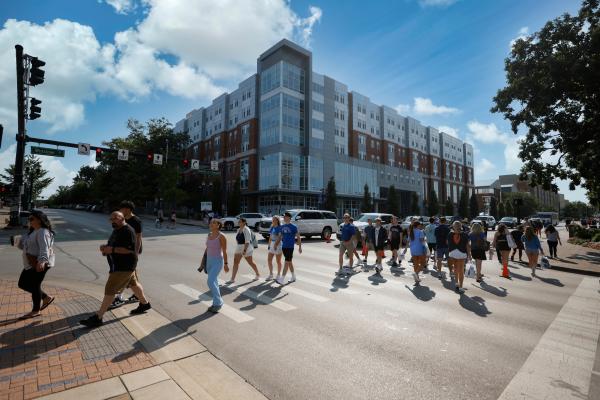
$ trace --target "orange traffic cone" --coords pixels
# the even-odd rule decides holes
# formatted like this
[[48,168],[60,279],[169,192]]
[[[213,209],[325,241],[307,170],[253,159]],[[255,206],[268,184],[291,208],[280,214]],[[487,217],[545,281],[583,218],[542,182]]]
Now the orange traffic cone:
[[508,268],[508,260],[503,260],[503,264],[502,277],[505,278],[510,278],[510,274]]

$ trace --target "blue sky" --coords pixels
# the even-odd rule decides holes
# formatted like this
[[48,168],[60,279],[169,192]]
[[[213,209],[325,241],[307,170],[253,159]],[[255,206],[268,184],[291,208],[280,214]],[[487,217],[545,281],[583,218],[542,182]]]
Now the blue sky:
[[[42,1],[27,0],[19,2],[6,2],[0,11],[0,74],[0,121],[6,128],[0,155],[0,169],[14,161],[15,104],[14,93],[14,44],[21,43],[29,53],[47,61],[46,83],[32,90],[32,95],[42,99],[42,118],[28,124],[29,135],[96,144],[111,137],[127,135],[125,123],[129,117],[144,120],[163,116],[174,123],[192,109],[207,104],[212,97],[224,90],[230,91],[254,70],[257,56],[282,37],[287,37],[312,49],[314,70],[346,83],[350,88],[370,97],[375,103],[388,105],[429,125],[439,127],[475,144],[476,183],[487,183],[499,174],[516,172],[519,168],[516,139],[501,116],[489,113],[494,93],[504,85],[504,59],[509,53],[511,41],[520,36],[537,31],[545,22],[566,12],[576,13],[581,2],[572,0],[539,1],[477,0],[314,1],[254,0],[235,1],[187,0],[92,0],[82,1],[54,0]],[[67,184],[80,166],[93,161],[68,149],[65,159],[44,158],[44,164],[57,179],[52,189],[61,184]],[[584,190],[569,191],[565,183],[558,184],[569,200],[585,200]]]

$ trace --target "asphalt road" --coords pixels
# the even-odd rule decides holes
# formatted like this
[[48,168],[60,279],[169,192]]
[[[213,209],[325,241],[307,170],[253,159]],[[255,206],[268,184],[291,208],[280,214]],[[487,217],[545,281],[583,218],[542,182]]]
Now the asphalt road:
[[[298,282],[282,287],[262,281],[251,282],[251,268],[243,262],[235,285],[222,288],[226,305],[219,315],[208,314],[198,295],[208,292],[205,275],[196,271],[204,249],[205,231],[197,227],[179,226],[175,230],[155,229],[152,221],[145,220],[144,249],[139,265],[139,276],[154,308],[196,337],[214,354],[271,399],[497,399],[512,380],[584,277],[551,270],[539,271],[538,277],[532,278],[527,268],[517,263],[511,266],[512,281],[498,277],[499,265],[496,260],[484,262],[485,283],[481,284],[465,277],[466,294],[458,295],[448,280],[442,281],[427,273],[419,289],[412,286],[411,270],[405,260],[401,269],[391,272],[388,266],[384,271],[382,280],[373,277],[371,272],[360,272],[347,279],[337,278],[337,249],[334,242],[329,244],[316,240],[305,241],[303,254],[295,253]],[[106,262],[97,249],[109,236],[110,226],[107,215],[68,210],[48,210],[57,230],[57,265],[48,275],[50,281],[83,281],[103,286],[108,270]],[[20,270],[20,253],[3,244],[0,248],[0,278],[16,279]],[[267,273],[265,243],[261,240],[254,254],[264,278]],[[234,237],[227,232],[231,264],[233,259]],[[0,242],[5,243],[6,233],[1,233]]]

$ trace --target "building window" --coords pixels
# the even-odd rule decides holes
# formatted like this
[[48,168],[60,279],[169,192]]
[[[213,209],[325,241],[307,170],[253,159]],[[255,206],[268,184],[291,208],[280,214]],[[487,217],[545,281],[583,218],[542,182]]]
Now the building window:
[[281,81],[281,64],[277,63],[267,69],[261,73],[261,94],[265,94],[278,87],[280,87]]
[[304,92],[304,86],[305,74],[304,70],[296,66],[286,62],[282,62],[283,68],[282,77],[283,87],[287,88],[303,94]]
[[247,189],[248,187],[249,167],[248,159],[245,159],[240,161],[240,188],[243,189]]
[[242,126],[241,131],[241,150],[242,152],[250,150],[249,149],[249,144],[250,128],[250,124],[246,124]]

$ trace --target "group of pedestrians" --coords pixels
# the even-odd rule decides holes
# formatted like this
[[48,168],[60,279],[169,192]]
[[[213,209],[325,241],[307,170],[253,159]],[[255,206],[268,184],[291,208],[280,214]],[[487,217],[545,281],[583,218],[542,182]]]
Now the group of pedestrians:
[[[84,326],[91,328],[103,325],[103,317],[110,307],[122,302],[121,295],[126,288],[130,288],[135,296],[129,297],[130,302],[139,301],[137,308],[131,310],[131,314],[140,314],[150,310],[151,306],[145,295],[137,273],[138,258],[142,251],[142,229],[141,220],[133,214],[134,206],[132,202],[125,201],[120,204],[119,211],[114,211],[110,216],[110,220],[113,230],[107,242],[99,247],[99,251],[107,260],[109,267],[109,274],[104,290],[104,297],[99,310],[80,322]],[[41,285],[47,273],[55,264],[54,243],[55,232],[47,215],[38,209],[30,212],[28,232],[21,236],[13,237],[13,244],[23,251],[23,268],[18,283],[18,287],[32,294],[32,310],[18,319],[27,319],[36,317],[54,301],[54,297],[50,296],[43,291]]]

